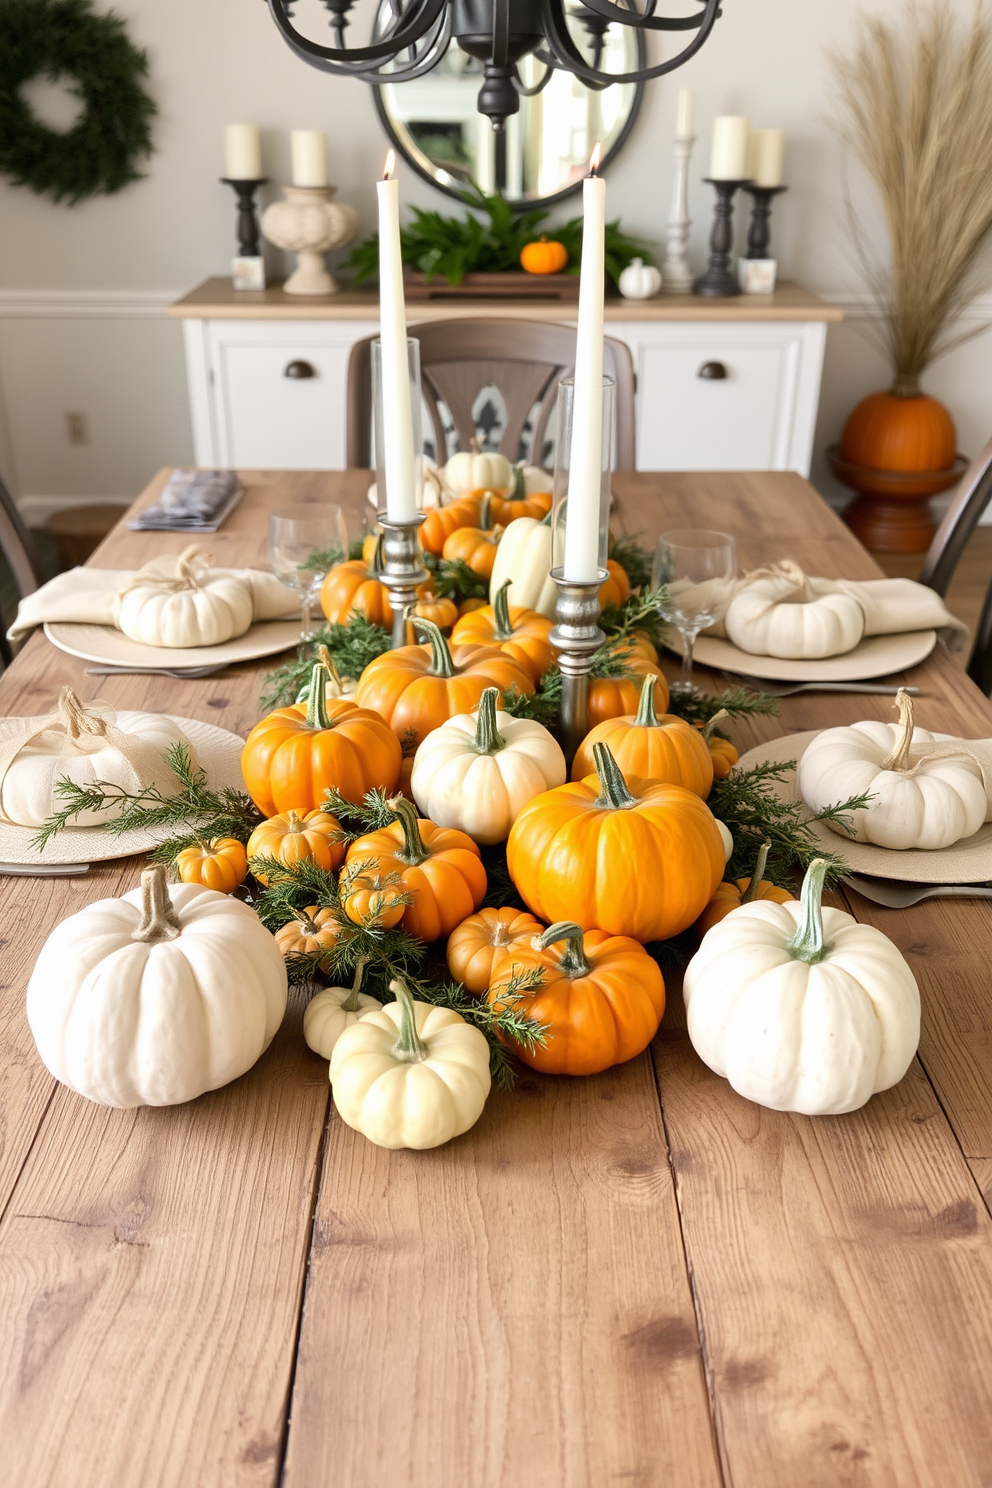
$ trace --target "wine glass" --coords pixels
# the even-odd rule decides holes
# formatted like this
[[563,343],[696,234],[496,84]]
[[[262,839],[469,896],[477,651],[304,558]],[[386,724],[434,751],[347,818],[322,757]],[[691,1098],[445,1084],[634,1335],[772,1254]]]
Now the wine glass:
[[269,559],[272,570],[285,586],[299,594],[301,606],[301,640],[312,639],[311,608],[329,569],[348,556],[348,535],[343,512],[339,506],[327,503],[289,505],[271,513],[269,529]]
[[686,691],[698,691],[692,679],[693,649],[697,634],[724,616],[736,587],[737,561],[734,539],[727,534],[705,530],[682,529],[663,533],[658,542],[652,572],[652,587],[664,587],[665,593],[659,606],[661,617],[678,630],[683,642],[682,666],[679,686]]

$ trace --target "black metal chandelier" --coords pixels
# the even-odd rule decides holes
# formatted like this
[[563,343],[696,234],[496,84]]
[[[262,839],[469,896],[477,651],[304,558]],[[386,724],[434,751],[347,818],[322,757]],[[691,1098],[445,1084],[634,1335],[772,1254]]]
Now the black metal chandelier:
[[[631,0],[622,5],[610,0],[582,0],[567,13],[583,25],[592,40],[592,61],[586,59],[569,32],[565,0],[381,0],[368,46],[347,47],[345,33],[355,0],[321,0],[329,14],[334,46],[323,46],[302,35],[293,24],[293,0],[266,0],[273,17],[287,44],[302,60],[329,73],[361,79],[373,86],[412,80],[435,68],[453,40],[463,52],[483,63],[484,79],[478,98],[478,111],[491,119],[494,130],[502,130],[506,117],[519,111],[519,98],[540,93],[557,69],[572,73],[592,89],[648,81],[676,70],[703,47],[720,13],[720,0],[697,0],[702,7],[689,15],[657,16],[659,0]],[[612,24],[649,32],[695,32],[683,50],[667,61],[626,73],[606,73],[600,67],[605,34]],[[533,86],[523,86],[517,64],[530,54],[545,66],[544,76]]]

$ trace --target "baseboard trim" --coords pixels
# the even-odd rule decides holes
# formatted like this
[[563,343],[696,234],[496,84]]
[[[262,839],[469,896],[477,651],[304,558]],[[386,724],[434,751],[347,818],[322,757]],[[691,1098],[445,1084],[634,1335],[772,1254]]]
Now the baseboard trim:
[[179,291],[149,291],[1,290],[0,295],[0,319],[159,319],[164,317],[168,306],[181,296]]
[[122,511],[130,505],[133,498],[125,496],[101,495],[23,495],[16,501],[21,514],[29,526],[42,527],[49,516],[71,508],[93,505],[120,505]]

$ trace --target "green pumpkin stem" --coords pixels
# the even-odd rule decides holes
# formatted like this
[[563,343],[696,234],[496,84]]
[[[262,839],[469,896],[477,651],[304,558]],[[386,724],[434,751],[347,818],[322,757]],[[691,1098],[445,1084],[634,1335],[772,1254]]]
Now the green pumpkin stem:
[[487,532],[491,531],[493,527],[492,512],[492,492],[487,490],[484,494],[482,500],[481,505],[479,525],[479,530]]
[[377,535],[376,542],[369,568],[372,578],[379,579],[385,566],[383,554],[384,532],[380,530]]
[[643,678],[638,709],[634,719],[634,727],[655,728],[659,726],[654,701],[657,677],[654,673],[649,673]]
[[419,819],[415,805],[402,795],[397,795],[388,799],[386,804],[394,813],[401,826],[403,837],[403,847],[394,855],[408,866],[417,866],[431,856],[423,841],[419,827]]
[[762,881],[770,848],[770,841],[765,840],[759,848],[754,867],[748,885],[741,898],[741,905],[751,903],[756,897]]
[[141,918],[130,938],[135,941],[151,944],[175,939],[181,935],[181,926],[169,893],[166,864],[159,863],[143,871],[141,877],[141,891],[142,897]]
[[429,675],[447,678],[451,678],[456,674],[449,648],[440,630],[435,623],[416,616],[415,625],[426,634],[432,653]]
[[359,956],[356,963],[353,983],[349,995],[341,1005],[341,1010],[345,1012],[357,1012],[359,1007],[359,997],[365,969],[369,958],[365,956]]
[[625,779],[607,744],[598,741],[593,748],[594,762],[600,785],[600,795],[593,804],[602,809],[626,810],[633,808],[638,802],[628,789]]
[[553,924],[532,942],[534,949],[545,951],[551,945],[564,941],[565,948],[560,957],[559,968],[567,976],[571,978],[588,975],[592,967],[584,952],[582,928],[575,922],[560,921]]
[[539,525],[546,527],[551,527],[554,513],[554,506],[541,521]]
[[390,1052],[393,1058],[400,1062],[409,1063],[422,1062],[428,1057],[429,1049],[417,1032],[414,1002],[407,984],[400,977],[390,981],[389,988],[394,995],[401,1008],[401,1019],[399,1035]]
[[306,722],[308,727],[317,730],[326,730],[333,726],[326,707],[326,691],[328,679],[328,672],[323,663],[318,661],[312,668],[307,704]]
[[703,729],[703,739],[708,745],[720,720],[730,717],[726,709],[721,709],[710,718]]
[[475,751],[481,755],[494,755],[506,746],[506,741],[499,731],[496,714],[501,695],[496,687],[485,688],[477,708],[477,725],[473,745]]
[[525,468],[523,464],[516,464],[513,468],[514,485],[511,499],[515,501],[522,501],[526,499],[526,487]]
[[796,932],[787,943],[787,950],[794,959],[810,964],[816,964],[826,956],[830,948],[825,944],[822,917],[822,897],[825,875],[829,866],[824,859],[815,859],[808,867],[802,887],[800,899],[800,921]]
[[493,639],[503,643],[512,639],[514,632],[510,618],[508,592],[513,580],[508,578],[503,583],[497,591],[493,599],[492,606],[494,614],[494,626]]

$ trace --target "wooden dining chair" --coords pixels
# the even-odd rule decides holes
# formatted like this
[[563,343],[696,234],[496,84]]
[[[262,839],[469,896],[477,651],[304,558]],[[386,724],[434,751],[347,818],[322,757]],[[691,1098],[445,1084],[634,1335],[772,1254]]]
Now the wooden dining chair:
[[[35,591],[45,580],[45,573],[30,533],[5,482],[0,476],[0,549],[11,571],[20,598]],[[11,661],[11,648],[6,639],[6,627],[12,620],[0,614],[0,663],[5,666]]]
[[[473,410],[483,389],[494,385],[502,395],[506,416],[497,448],[512,461],[522,457],[543,466],[549,421],[556,407],[558,382],[574,370],[576,334],[575,326],[492,317],[419,323],[412,328],[419,341],[424,399],[432,422],[438,463],[446,460],[448,434],[441,405],[448,410],[461,450],[470,449],[474,438],[483,443],[487,431],[478,425]],[[372,433],[371,347],[374,336],[358,341],[351,350],[348,372],[347,415],[347,459],[349,467],[366,467],[371,463]],[[616,469],[633,470],[635,462],[634,370],[629,348],[617,339],[604,338],[604,374],[616,383]]]
[[[919,581],[945,596],[961,556],[992,497],[992,438],[965,472],[959,487],[940,524],[924,560]],[[967,667],[968,676],[988,695],[992,695],[992,575],[976,630],[972,650]]]

